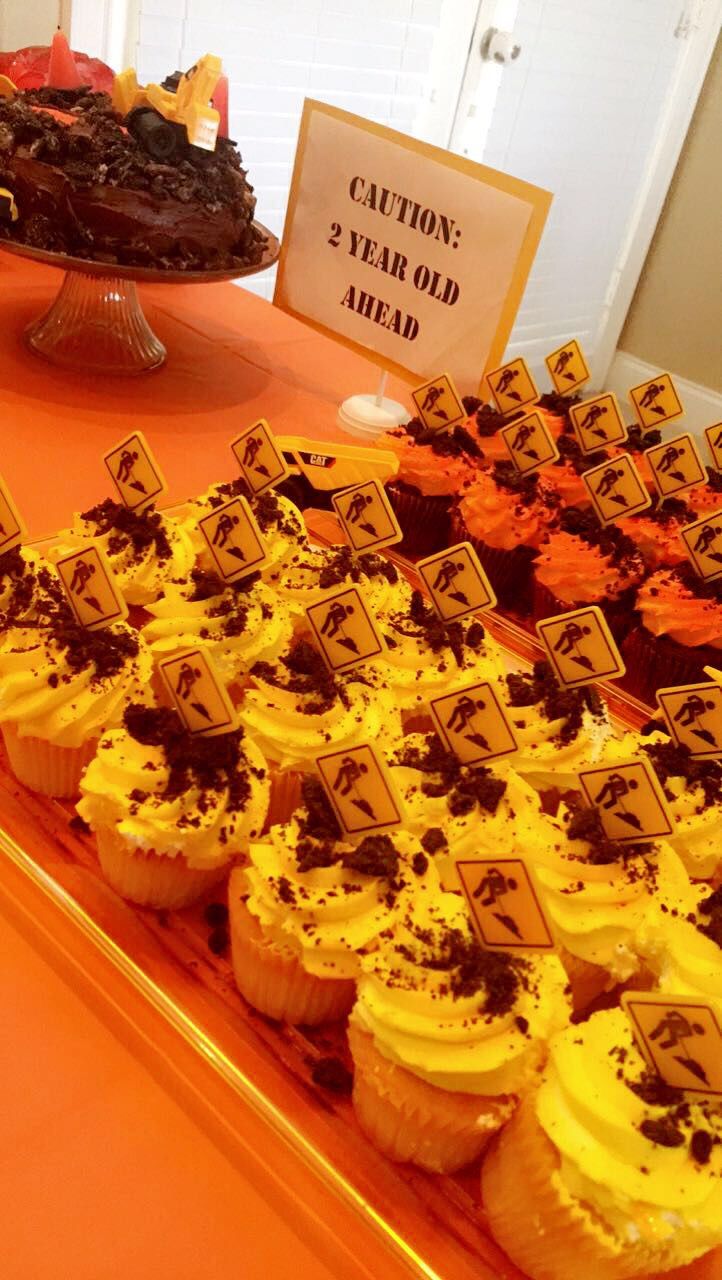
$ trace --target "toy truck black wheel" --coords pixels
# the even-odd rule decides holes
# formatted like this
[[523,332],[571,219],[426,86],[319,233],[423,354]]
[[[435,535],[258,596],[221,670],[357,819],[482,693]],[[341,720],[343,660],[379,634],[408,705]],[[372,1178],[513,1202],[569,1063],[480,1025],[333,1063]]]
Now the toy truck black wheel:
[[129,131],[153,160],[162,163],[175,159],[179,151],[179,135],[177,127],[152,108],[145,106],[135,108],[127,115],[126,124]]

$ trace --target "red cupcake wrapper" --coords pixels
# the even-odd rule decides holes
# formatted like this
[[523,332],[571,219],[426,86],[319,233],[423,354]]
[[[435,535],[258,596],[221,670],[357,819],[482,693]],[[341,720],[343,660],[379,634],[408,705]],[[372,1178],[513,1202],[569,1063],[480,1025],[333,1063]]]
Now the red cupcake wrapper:
[[[605,598],[592,602],[600,607],[615,640],[620,645],[636,620],[633,604],[633,592],[625,592],[619,599],[612,602]],[[532,613],[535,621],[585,606],[562,601],[547,587],[535,579],[533,583],[532,604]]]
[[492,547],[469,533],[459,512],[454,510],[451,517],[450,540],[452,544],[468,540],[474,548],[493,587],[499,603],[505,610],[520,616],[525,616],[531,611],[531,594],[533,574],[533,566],[537,553],[534,548],[522,546],[509,550]]
[[444,496],[426,496],[406,484],[391,481],[387,484],[386,491],[404,536],[396,548],[403,554],[421,557],[442,549],[449,544],[449,514],[452,498]]
[[685,646],[666,636],[656,637],[644,627],[640,625],[628,634],[621,647],[626,666],[626,673],[620,682],[628,691],[652,707],[656,707],[656,690],[664,687],[687,684],[707,679],[703,669],[707,665],[718,666],[722,664],[722,652],[707,646],[693,647]]

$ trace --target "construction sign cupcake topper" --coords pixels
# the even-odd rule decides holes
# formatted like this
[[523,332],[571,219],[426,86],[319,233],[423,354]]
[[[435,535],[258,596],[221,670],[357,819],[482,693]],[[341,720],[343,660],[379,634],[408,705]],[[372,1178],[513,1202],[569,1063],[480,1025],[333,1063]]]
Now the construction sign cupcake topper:
[[569,406],[569,414],[575,436],[583,454],[593,453],[600,449],[623,443],[627,439],[628,429],[623,420],[616,397],[613,393],[609,392]]
[[348,750],[341,750],[318,756],[315,764],[331,806],[344,832],[349,835],[378,833],[400,825],[403,821],[402,806],[388,772],[379,756],[370,744],[363,744]]
[[517,750],[518,745],[502,703],[489,682],[479,682],[430,700],[430,710],[439,735],[448,748],[464,764],[472,765],[507,755]]
[[517,471],[521,474],[532,472],[556,460],[559,456],[559,450],[540,412],[534,411],[500,429],[499,433]]
[[454,864],[459,883],[464,895],[474,930],[484,948],[494,950],[552,950],[555,945],[530,868],[522,859],[502,858],[456,859]]
[[715,468],[722,471],[722,422],[719,422],[705,429],[705,435]]
[[0,476],[0,555],[7,553],[21,544],[27,532],[19,512],[5,483]]
[[383,486],[378,480],[371,479],[338,491],[332,495],[332,503],[351,549],[357,553],[375,551],[399,542],[403,535]]
[[654,482],[662,498],[673,496],[693,487],[706,483],[707,475],[699,455],[694,439],[688,432],[671,440],[649,447],[644,451],[651,470]]
[[705,581],[712,581],[722,575],[722,508],[712,514],[702,518],[682,528],[679,532],[688,556],[700,577]]
[[467,542],[463,542],[418,561],[416,568],[430,596],[437,613],[444,622],[454,621],[469,614],[494,607],[496,599],[493,589],[480,563],[473,546]]
[[511,361],[487,374],[486,379],[492,397],[497,408],[502,414],[511,413],[537,401],[539,397],[538,389],[524,359],[520,357]]
[[595,511],[602,523],[606,524],[646,509],[651,503],[651,495],[641,478],[629,453],[623,453],[583,472],[581,478],[588,492]]
[[657,690],[656,697],[675,745],[686,747],[692,755],[698,758],[710,758],[722,756],[722,686],[713,682],[663,688]]
[[259,494],[268,488],[279,483],[289,475],[288,465],[276,443],[268,423],[265,419],[259,419],[244,431],[231,442],[231,447],[245,480],[253,494]]
[[231,500],[200,520],[198,524],[219,577],[224,581],[231,583],[261,569],[267,560],[267,548],[247,500],[241,496]]
[[440,431],[447,430],[465,420],[467,415],[460,397],[450,375],[445,373],[432,378],[410,392],[418,415],[427,430]]
[[665,424],[683,416],[684,410],[670,374],[661,373],[630,389],[629,394],[640,426],[644,429]]
[[605,833],[609,839],[621,843],[631,843],[655,840],[670,835],[674,828],[662,787],[647,757],[638,757],[610,766],[580,771],[578,775],[581,788],[589,806],[597,809]]
[[136,430],[103,455],[104,461],[122,503],[131,510],[139,511],[156,502],[158,498],[167,492],[168,486],[161,470],[143,433]]
[[694,996],[629,991],[623,994],[621,1002],[631,1022],[634,1035],[640,1050],[651,1069],[668,1087],[698,1094],[722,1096],[722,1028],[717,1014],[711,1005]]
[[55,561],[55,567],[77,622],[89,630],[98,629],[125,618],[128,612],[127,605],[118,587],[112,570],[100,546],[88,540],[83,547]]
[[572,339],[546,357],[545,362],[555,389],[559,393],[563,394],[572,392],[589,380],[591,375],[579,343],[576,339]]
[[375,621],[357,588],[353,587],[326,594],[306,609],[306,615],[317,644],[325,660],[332,671],[346,671],[384,652],[385,647],[383,639]]
[[188,732],[194,735],[212,736],[235,729],[237,725],[234,707],[208,653],[200,648],[186,650],[158,662],[157,667],[169,696]]
[[546,650],[550,663],[559,682],[567,688],[576,688],[591,682],[620,676],[625,673],[625,664],[599,606],[589,606],[540,620],[536,624],[536,631]]

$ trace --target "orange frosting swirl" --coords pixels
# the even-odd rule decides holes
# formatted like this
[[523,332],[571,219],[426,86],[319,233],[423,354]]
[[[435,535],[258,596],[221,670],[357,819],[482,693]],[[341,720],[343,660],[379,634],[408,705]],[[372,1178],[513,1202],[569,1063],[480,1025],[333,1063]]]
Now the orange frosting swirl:
[[707,596],[696,593],[686,581],[686,565],[680,565],[679,570],[663,569],[651,576],[638,591],[637,604],[645,628],[655,636],[667,636],[687,647],[706,646],[722,650],[722,600],[711,593]]
[[[538,547],[556,516],[556,508],[552,503],[552,492],[547,482],[540,478],[536,486],[537,497],[512,491],[498,484],[493,471],[479,471],[464,491],[459,502],[459,512],[470,535],[496,549],[512,550],[519,546]],[[544,498],[549,499],[549,505],[545,505]]]
[[388,432],[378,438],[379,447],[393,452],[399,460],[398,480],[415,487],[423,496],[454,496],[475,473],[473,461],[467,454],[447,455],[434,452],[430,445],[417,443],[407,434]]
[[596,602],[604,598],[615,599],[640,579],[640,568],[635,561],[615,563],[611,556],[579,537],[562,530],[551,535],[535,564],[535,575],[538,582],[549,589],[559,600],[570,605]]

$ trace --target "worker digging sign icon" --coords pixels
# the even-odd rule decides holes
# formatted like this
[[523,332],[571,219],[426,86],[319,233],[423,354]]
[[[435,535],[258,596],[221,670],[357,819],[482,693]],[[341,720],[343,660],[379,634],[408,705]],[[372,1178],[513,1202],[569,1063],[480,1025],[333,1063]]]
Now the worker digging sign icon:
[[539,400],[539,393],[533,378],[523,358],[517,358],[487,374],[486,381],[491,395],[498,410],[503,414],[513,412]]
[[655,484],[662,498],[671,496],[707,482],[707,476],[692,436],[686,433],[664,443],[647,448],[644,452],[649,464]]
[[688,555],[696,571],[704,581],[711,581],[722,575],[722,509],[721,509],[682,528],[680,534]]
[[118,588],[111,568],[101,548],[88,540],[82,548],[62,557],[55,561],[55,567],[77,622],[89,630],[97,629],[126,618],[128,611],[126,603]]
[[580,346],[576,339],[572,339],[546,357],[545,362],[555,389],[560,394],[570,393],[589,380],[591,375]]
[[555,946],[530,869],[522,859],[508,859],[454,859],[454,868],[458,883],[464,895],[474,929],[483,947],[490,949],[515,950],[550,950]]
[[430,710],[441,739],[463,764],[469,765],[504,756],[516,750],[518,745],[502,704],[489,682],[480,682],[430,700]]
[[616,397],[613,393],[605,393],[569,407],[569,415],[575,436],[583,454],[593,453],[600,449],[623,443],[627,439],[628,430],[622,418]]
[[622,995],[622,1005],[630,1020],[640,1050],[653,1072],[669,1087],[699,1094],[722,1095],[722,1030],[717,1014],[712,1006],[693,996],[628,991]]
[[226,582],[233,582],[259,570],[267,562],[267,549],[249,504],[244,497],[238,497],[226,503],[199,521],[198,525],[219,576]]
[[443,621],[448,622],[476,612],[494,607],[496,603],[496,597],[474,549],[469,542],[463,542],[418,561],[416,568],[430,596],[435,609]]
[[399,542],[403,536],[382,484],[374,478],[363,483],[348,487],[333,494],[331,500],[351,549],[357,553],[381,549]]
[[345,833],[351,835],[384,831],[401,824],[403,820],[402,807],[385,766],[371,745],[363,744],[347,751],[342,750],[318,756],[315,763],[329,801]]
[[674,743],[688,749],[691,755],[698,758],[712,758],[722,756],[722,686],[714,682],[664,688],[657,690],[656,697]]
[[719,422],[705,429],[705,435],[715,468],[722,471],[722,422]]
[[629,453],[623,453],[618,456],[602,463],[584,472],[581,478],[588,492],[595,510],[601,521],[606,524],[646,509],[651,503],[651,495],[642,480]]
[[684,411],[672,379],[668,373],[661,373],[631,389],[628,393],[640,425],[644,429],[665,424],[682,416]]
[[446,430],[464,421],[467,415],[451,376],[445,373],[427,381],[410,392],[419,417],[427,430],[438,431]]
[[546,650],[551,664],[560,683],[568,688],[575,688],[594,681],[621,676],[625,673],[625,665],[599,606],[589,606],[581,609],[539,620],[536,624],[536,631]]
[[578,773],[580,785],[589,806],[597,809],[605,833],[609,839],[621,843],[631,843],[651,840],[670,835],[674,829],[662,788],[647,757],[638,757],[609,767],[584,770]]
[[276,443],[268,423],[265,419],[259,419],[231,442],[231,447],[245,480],[253,494],[259,494],[269,487],[279,483],[289,475],[289,467]]
[[104,455],[104,461],[123,504],[132,511],[139,511],[152,504],[167,491],[166,481],[142,432],[138,431],[128,436]]
[[0,556],[20,545],[26,535],[26,530],[20,514],[5,483],[0,476]]
[[199,649],[189,649],[158,662],[157,668],[170,698],[188,732],[194,735],[212,736],[237,728],[237,722],[234,707],[208,653]]
[[521,474],[529,473],[556,460],[559,456],[559,450],[540,413],[534,411],[500,429],[499,433],[517,471]]
[[386,647],[376,624],[356,586],[333,593],[328,593],[306,609],[306,615],[317,644],[331,670],[344,671],[381,654]]

